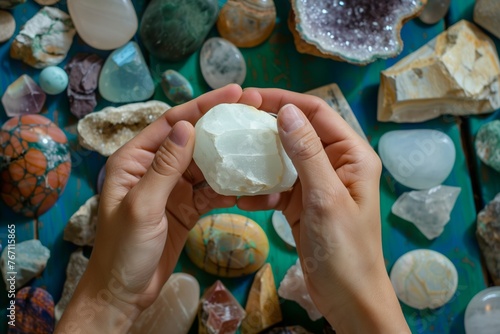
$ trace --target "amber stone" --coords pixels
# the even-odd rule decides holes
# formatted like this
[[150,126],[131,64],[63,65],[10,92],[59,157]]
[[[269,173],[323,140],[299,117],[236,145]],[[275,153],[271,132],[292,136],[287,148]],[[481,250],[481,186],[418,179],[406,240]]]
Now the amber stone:
[[276,19],[276,9],[273,0],[229,0],[221,9],[217,22],[217,29],[222,37],[230,41],[238,47],[254,47],[264,42],[271,34],[274,28]]
[[3,201],[16,212],[21,213],[29,217],[37,217],[51,208],[55,203],[65,187],[71,171],[71,158],[67,138],[63,131],[48,119],[40,115],[26,115],[9,119],[0,130],[0,195]]
[[194,228],[190,231],[186,245],[186,252],[189,258],[200,268],[211,274],[218,275],[224,277],[237,277],[253,273],[259,269],[266,261],[269,251],[269,244],[267,236],[261,227],[254,221],[242,215],[230,214],[215,214],[203,218],[199,220]]

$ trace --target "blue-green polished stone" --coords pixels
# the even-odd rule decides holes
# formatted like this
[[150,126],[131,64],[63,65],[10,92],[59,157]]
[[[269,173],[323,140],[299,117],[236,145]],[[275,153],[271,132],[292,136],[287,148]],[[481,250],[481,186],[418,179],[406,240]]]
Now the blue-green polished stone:
[[169,61],[178,61],[185,58],[197,50],[202,44],[208,33],[214,24],[218,15],[218,0],[153,0],[146,9],[141,21],[140,34],[143,44],[152,55],[159,59]]
[[167,70],[161,75],[162,81],[162,87],[165,94],[171,101],[177,104],[181,104],[187,102],[193,98],[193,89],[191,85],[187,79],[183,75],[178,72],[174,70]]
[[40,86],[45,93],[52,95],[56,95],[61,93],[67,88],[68,84],[68,76],[66,72],[62,68],[55,66],[49,66],[43,70],[40,74],[39,81]]

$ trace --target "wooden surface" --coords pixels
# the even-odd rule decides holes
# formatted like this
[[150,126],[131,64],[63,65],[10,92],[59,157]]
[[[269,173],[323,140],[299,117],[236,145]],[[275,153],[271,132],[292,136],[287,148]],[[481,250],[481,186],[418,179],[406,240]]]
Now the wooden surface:
[[[481,267],[479,254],[474,234],[476,210],[474,199],[488,200],[500,190],[499,174],[471,158],[470,163],[478,171],[469,174],[464,148],[470,147],[470,141],[480,125],[491,119],[499,117],[498,113],[484,117],[457,118],[444,117],[431,121],[412,125],[376,122],[377,96],[380,72],[427,42],[444,30],[448,23],[443,20],[434,26],[427,26],[415,19],[404,26],[402,36],[405,46],[401,55],[393,59],[379,61],[364,67],[298,54],[285,22],[291,5],[286,0],[277,0],[278,20],[274,33],[266,43],[251,49],[241,49],[248,66],[248,74],[243,86],[278,87],[303,92],[334,82],[339,85],[375,149],[381,135],[388,131],[400,129],[437,129],[445,132],[453,139],[457,152],[457,158],[451,175],[443,184],[462,187],[462,191],[453,210],[451,220],[440,237],[430,242],[412,225],[390,214],[390,208],[399,195],[408,190],[397,184],[387,171],[383,173],[381,183],[381,204],[384,253],[388,272],[399,256],[413,249],[426,248],[442,252],[455,264],[459,274],[458,289],[450,303],[436,310],[419,311],[403,305],[405,315],[413,333],[463,333],[463,317],[466,305],[475,294],[486,286]],[[70,253],[77,248],[62,239],[62,232],[68,219],[96,190],[97,173],[106,160],[97,154],[83,149],[78,145],[75,132],[76,118],[69,113],[67,99],[64,95],[48,97],[46,108],[42,113],[53,120],[64,129],[71,143],[73,168],[71,178],[63,195],[51,210],[38,219],[39,239],[53,252],[47,267],[40,277],[33,281],[33,285],[45,287],[57,301],[60,297],[65,277],[65,270]],[[280,282],[288,269],[296,261],[296,252],[279,238],[270,224],[271,211],[252,213],[243,212],[262,226],[269,237],[271,248],[269,260],[273,267],[276,283]],[[171,68],[178,70],[190,80],[197,96],[209,90],[201,75],[197,52],[186,60],[175,64],[159,62],[150,58],[150,68],[156,83],[164,70]],[[7,86],[22,73],[30,74],[36,81],[39,72],[8,56],[9,42],[0,46],[0,95],[4,92]],[[6,245],[6,225],[16,223],[17,242],[33,238],[35,222],[15,214],[0,203],[0,241]],[[322,320],[313,323],[308,319],[306,313],[293,302],[281,301],[285,324],[299,324],[316,333],[322,332]],[[176,270],[190,273],[199,279],[203,289],[218,279],[199,270],[183,254]],[[244,305],[253,277],[222,280]],[[455,22],[462,18],[471,18],[473,0],[453,1],[447,21]],[[29,0],[26,4],[18,6],[13,12],[19,29],[40,7]],[[96,52],[104,57],[109,53],[93,50],[76,37],[69,56],[79,52]],[[6,293],[0,292],[1,317],[5,320]],[[144,8],[144,1],[134,1],[139,17]],[[159,85],[154,98],[167,101]],[[96,111],[110,104],[100,99]],[[8,119],[0,106],[0,122]],[[65,0],[56,5],[66,11]],[[243,213],[236,209],[218,211]],[[6,325],[2,325],[0,333],[6,332]],[[214,29],[210,35],[218,35]]]

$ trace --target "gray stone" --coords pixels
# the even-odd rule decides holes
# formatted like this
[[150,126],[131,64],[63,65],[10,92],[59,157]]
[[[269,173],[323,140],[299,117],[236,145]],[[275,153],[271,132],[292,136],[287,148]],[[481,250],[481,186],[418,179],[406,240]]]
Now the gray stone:
[[497,0],[476,0],[474,9],[473,18],[474,22],[478,24],[487,30],[498,38],[500,38],[500,2]]
[[79,246],[93,246],[95,237],[98,215],[99,195],[95,195],[89,199],[71,217],[64,230],[64,240],[70,241]]
[[478,213],[477,220],[476,234],[478,242],[486,263],[486,266],[492,278],[495,285],[500,285],[500,193],[495,196],[495,198],[491,201]]

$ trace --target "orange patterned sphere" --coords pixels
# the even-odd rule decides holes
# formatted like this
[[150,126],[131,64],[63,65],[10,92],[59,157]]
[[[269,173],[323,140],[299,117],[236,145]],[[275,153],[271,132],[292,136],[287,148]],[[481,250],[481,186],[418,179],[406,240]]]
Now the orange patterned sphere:
[[71,158],[67,138],[63,131],[47,118],[39,115],[25,115],[9,119],[0,130],[0,195],[3,201],[16,212],[21,213],[29,217],[38,217],[53,206],[64,189],[68,181],[71,169]]

